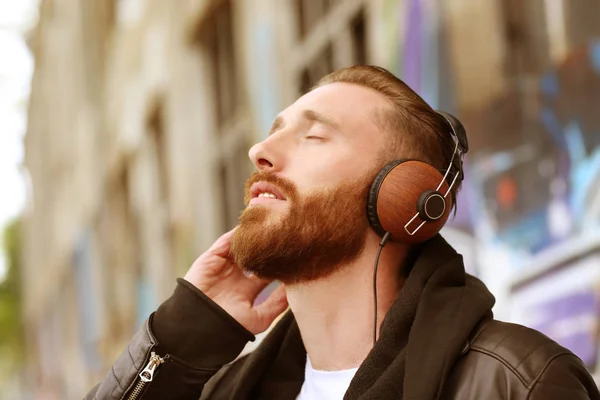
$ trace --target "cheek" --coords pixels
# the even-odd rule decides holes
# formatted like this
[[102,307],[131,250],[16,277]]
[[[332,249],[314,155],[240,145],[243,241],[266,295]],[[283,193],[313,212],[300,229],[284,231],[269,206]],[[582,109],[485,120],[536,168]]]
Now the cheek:
[[306,189],[310,190],[315,187],[336,185],[343,182],[363,175],[366,170],[368,169],[366,163],[355,154],[346,154],[342,155],[328,154],[317,159],[303,160],[299,163],[295,173],[298,189],[302,192]]

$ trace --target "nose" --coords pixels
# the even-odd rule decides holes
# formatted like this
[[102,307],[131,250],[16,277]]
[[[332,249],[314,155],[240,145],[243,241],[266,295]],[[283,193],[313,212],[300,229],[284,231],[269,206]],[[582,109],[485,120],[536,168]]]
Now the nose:
[[267,138],[267,139],[252,146],[249,152],[249,156],[253,164],[254,164],[258,171],[263,172],[272,172],[280,170],[282,166],[281,158],[276,151],[276,146],[273,146],[272,137]]

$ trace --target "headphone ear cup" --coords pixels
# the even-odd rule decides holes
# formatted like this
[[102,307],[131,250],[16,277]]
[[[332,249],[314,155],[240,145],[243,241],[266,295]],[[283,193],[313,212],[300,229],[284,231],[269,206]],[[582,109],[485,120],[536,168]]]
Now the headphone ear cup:
[[429,222],[433,222],[443,217],[446,209],[446,202],[442,193],[436,190],[428,190],[423,192],[419,198],[417,204],[417,209],[420,219]]
[[378,215],[377,206],[378,196],[381,185],[388,174],[392,170],[398,165],[405,161],[403,160],[396,160],[385,165],[378,173],[374,179],[373,183],[372,183],[367,202],[367,214],[371,227],[382,237],[386,232],[384,228],[381,225]]
[[[379,172],[374,181],[371,188],[368,201],[368,215],[371,225],[376,232],[382,235],[386,232],[390,232],[392,241],[406,243],[419,243],[429,239],[439,232],[447,220],[451,206],[451,196],[444,197],[440,194],[448,191],[448,185],[439,171],[429,164],[414,160],[399,160],[388,164]],[[405,230],[405,226],[417,213],[421,214]],[[426,222],[413,236],[406,231],[412,232],[424,221]],[[443,201],[443,209],[440,213],[440,196]],[[439,192],[434,189],[443,181]],[[428,218],[427,213],[431,214]]]

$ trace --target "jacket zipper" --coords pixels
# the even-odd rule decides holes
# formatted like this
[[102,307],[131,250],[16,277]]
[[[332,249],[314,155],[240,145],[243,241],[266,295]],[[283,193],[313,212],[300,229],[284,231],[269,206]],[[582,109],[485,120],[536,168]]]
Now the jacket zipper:
[[155,352],[151,352],[151,356],[148,363],[138,376],[139,376],[139,379],[130,393],[127,398],[127,400],[137,400],[143,391],[146,386],[153,380],[156,368],[165,361],[162,357],[158,356]]

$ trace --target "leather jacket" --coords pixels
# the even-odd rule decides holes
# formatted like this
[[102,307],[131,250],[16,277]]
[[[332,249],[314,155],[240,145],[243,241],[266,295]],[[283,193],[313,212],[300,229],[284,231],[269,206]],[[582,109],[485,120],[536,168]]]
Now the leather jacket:
[[[204,333],[195,333],[204,337],[195,337],[194,357],[184,360],[172,354],[158,342],[152,331],[153,315],[135,336],[127,348],[114,364],[102,382],[91,390],[85,398],[89,400],[152,399],[226,399],[265,398],[269,396],[254,397],[250,394],[240,395],[245,381],[258,381],[270,372],[261,366],[270,362],[267,355],[279,352],[260,348],[299,339],[292,316],[284,316],[277,326],[284,325],[283,334],[272,331],[269,336],[275,336],[274,340],[264,342],[251,354],[231,362],[239,353],[252,335],[209,299],[190,285],[179,279],[179,284],[171,298],[162,306],[177,310],[186,309],[186,303],[194,306],[187,309],[194,313]],[[483,399],[572,400],[600,400],[598,388],[580,359],[541,333],[522,326],[489,319],[482,321],[474,331],[448,375],[440,399],[479,400]],[[272,398],[293,400],[298,393],[303,376],[298,376],[299,382],[278,388]],[[189,322],[190,316],[186,315],[174,324]],[[389,398],[395,398],[392,392]]]

